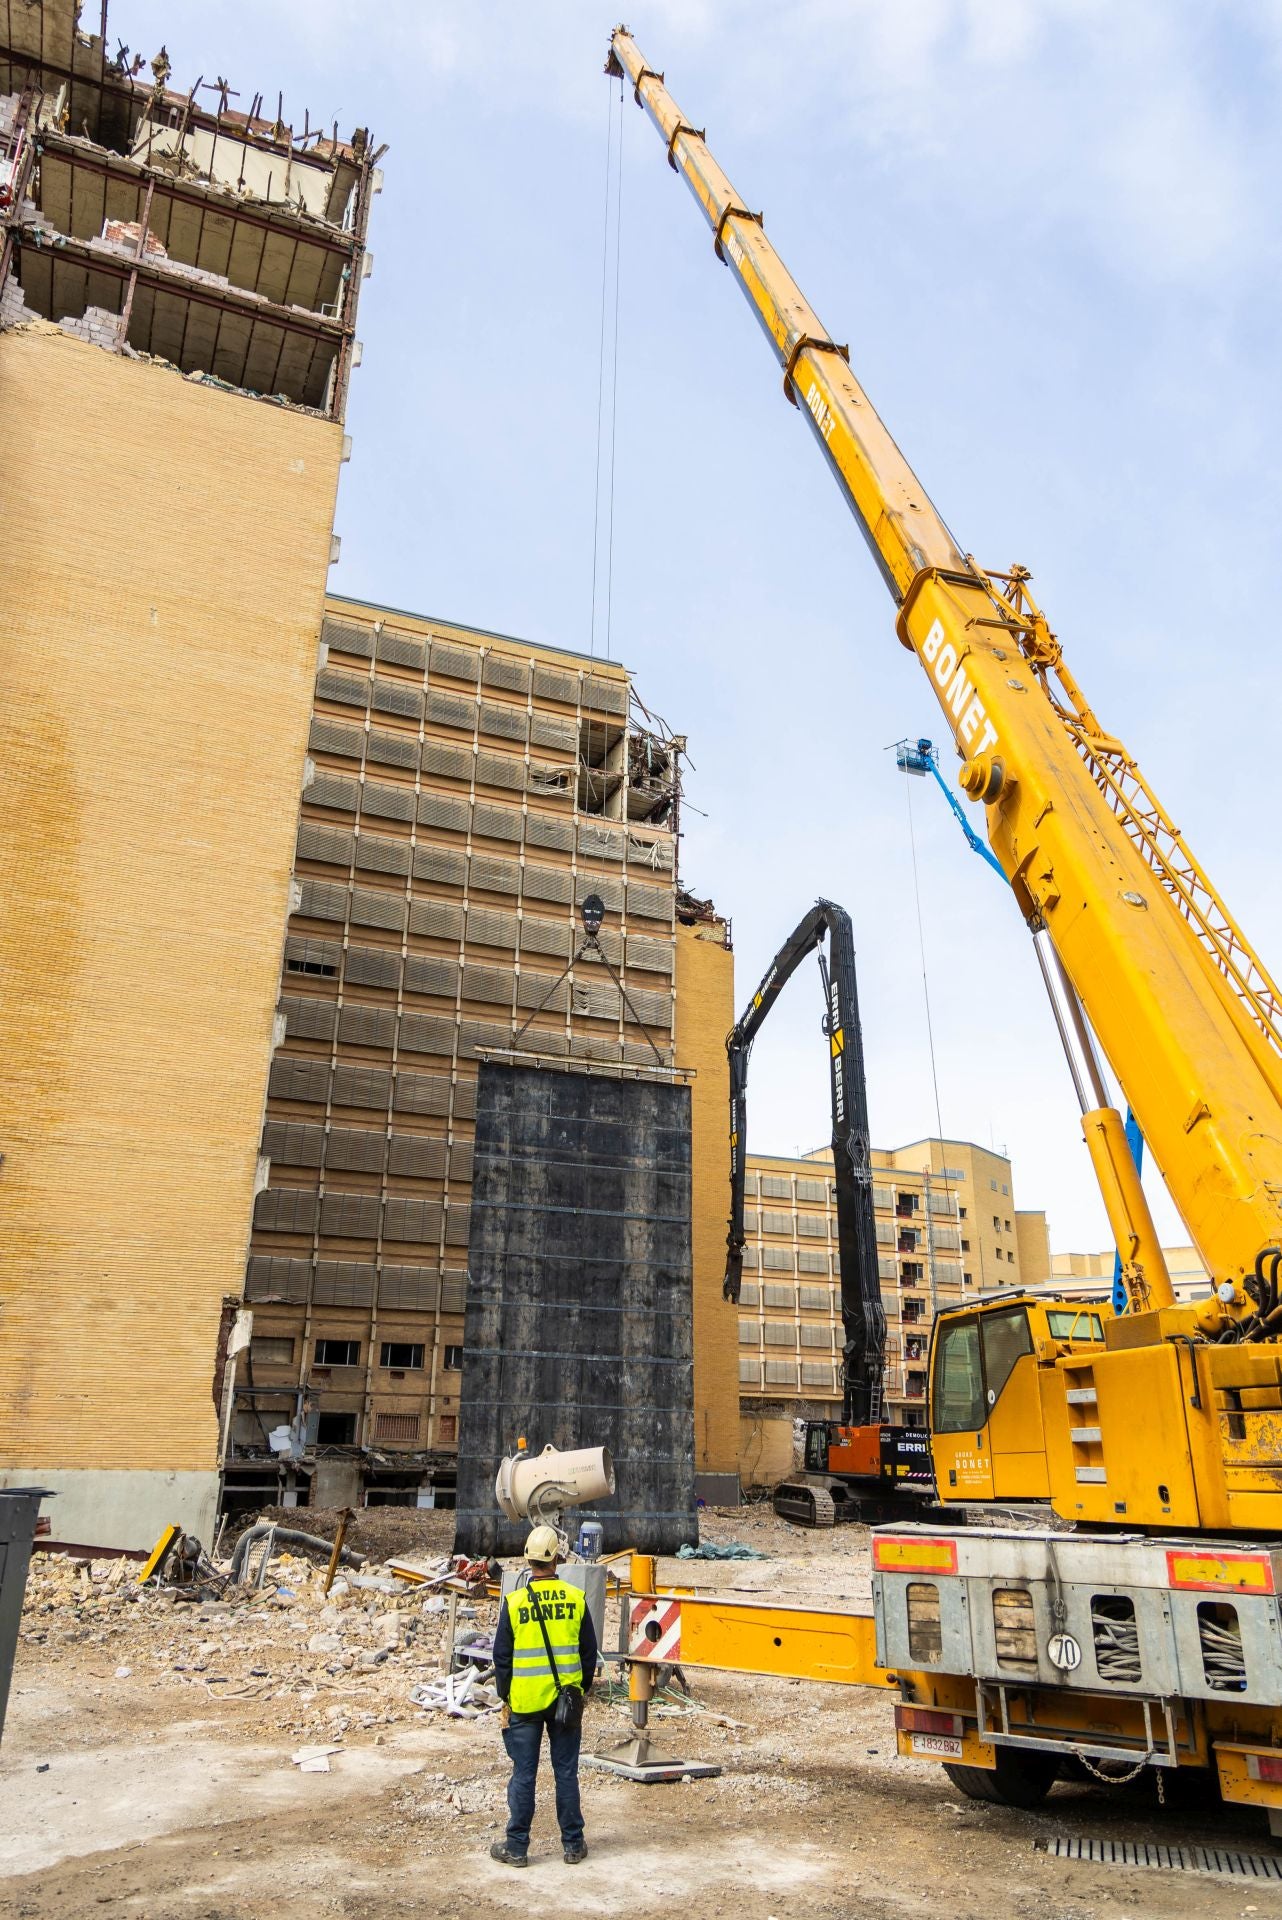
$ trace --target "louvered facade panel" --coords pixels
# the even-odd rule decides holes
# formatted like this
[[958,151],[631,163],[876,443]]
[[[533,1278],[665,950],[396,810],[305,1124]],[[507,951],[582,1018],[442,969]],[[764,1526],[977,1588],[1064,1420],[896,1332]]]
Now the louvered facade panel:
[[373,1302],[377,1271],[374,1263],[320,1259],[317,1263],[313,1296],[316,1305],[361,1308],[369,1307]]
[[499,751],[487,747],[478,749],[474,761],[477,786],[487,786],[519,791],[526,785],[526,771],[523,757],[516,751]]
[[318,699],[355,707],[365,708],[369,703],[370,689],[369,679],[333,669],[324,669],[318,677],[316,690]]
[[365,657],[372,657],[374,638],[372,628],[361,622],[327,614],[323,620],[321,639],[326,647],[349,654]]
[[326,1192],[320,1202],[320,1230],[322,1234],[338,1238],[353,1238],[372,1239],[378,1236],[381,1204],[378,1195],[331,1190]]
[[272,1162],[292,1166],[317,1167],[321,1165],[325,1137],[323,1126],[305,1123],[268,1122],[263,1129],[262,1152]]
[[457,958],[453,955],[422,955],[410,954],[405,961],[405,992],[437,996],[454,1001],[457,997],[460,969]]
[[319,717],[312,720],[309,732],[309,751],[357,760],[361,760],[365,736],[360,727],[342,725],[335,720]]
[[320,772],[303,792],[303,799],[306,805],[347,813],[356,813],[361,787],[357,781],[330,773]]
[[427,644],[421,640],[405,635],[399,635],[384,629],[377,635],[375,646],[375,656],[378,662],[387,663],[414,670],[421,674],[427,665]]
[[363,830],[357,839],[354,854],[356,869],[370,872],[404,876],[410,872],[411,850],[408,842]]
[[362,815],[396,821],[411,822],[415,814],[415,794],[411,787],[396,787],[375,782],[367,779],[362,790],[361,809]]
[[386,1110],[391,1092],[391,1074],[387,1070],[339,1064],[334,1070],[332,1104],[337,1107],[353,1107]]
[[331,1042],[334,1034],[337,1008],[333,1001],[314,996],[305,998],[291,997],[281,999],[280,1009],[285,1015],[287,1037],[291,1039],[314,1040]]
[[325,1148],[325,1164],[327,1172],[347,1170],[374,1173],[380,1173],[384,1164],[385,1138],[382,1128],[360,1129],[333,1127],[327,1136]]
[[390,949],[372,948],[353,945],[348,949],[344,966],[345,981],[354,985],[394,988],[398,985],[401,973],[401,955]]
[[402,1051],[409,1053],[449,1056],[453,1053],[456,1025],[454,1018],[406,1012],[401,1019],[399,1044]]
[[399,1112],[441,1116],[450,1113],[451,1082],[449,1076],[419,1072],[399,1071],[396,1080],[394,1107]]
[[379,1280],[379,1305],[384,1311],[398,1310],[433,1313],[437,1310],[441,1287],[440,1269],[436,1266],[384,1263]]
[[432,639],[430,650],[430,674],[434,680],[438,675],[463,680],[475,685],[478,681],[481,655],[477,649],[443,640]]
[[531,668],[529,662],[491,650],[485,656],[482,672],[483,683],[523,694],[528,692],[531,682]]
[[389,1175],[418,1179],[444,1179],[447,1159],[447,1146],[444,1140],[429,1136],[393,1133],[389,1138],[387,1163]]
[[464,919],[462,906],[451,901],[412,897],[409,918],[409,926],[411,934],[456,942],[462,938]]
[[340,1044],[391,1049],[396,1035],[396,1014],[394,1009],[375,1007],[358,1004],[348,1004],[343,1007],[339,1015],[338,1034]]
[[419,744],[416,735],[392,733],[372,726],[366,740],[366,762],[398,768],[415,769],[419,763]]

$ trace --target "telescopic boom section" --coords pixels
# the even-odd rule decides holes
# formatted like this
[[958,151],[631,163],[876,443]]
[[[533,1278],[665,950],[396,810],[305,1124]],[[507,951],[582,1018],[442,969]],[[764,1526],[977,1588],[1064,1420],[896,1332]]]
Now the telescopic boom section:
[[803,960],[829,938],[828,964],[819,956],[825,991],[824,1031],[829,1045],[833,1159],[837,1209],[843,1344],[844,1421],[849,1425],[867,1428],[880,1422],[884,1372],[886,1326],[879,1281],[871,1176],[867,1096],[852,925],[846,911],[831,901],[819,900],[776,955],[740,1020],[727,1037],[730,1077],[731,1206],[724,1294],[729,1301],[739,1300],[744,1248],[747,1071],[752,1044],[781,991]]
[[[1282,1240],[1282,995],[1126,751],[1101,725],[1064,663],[1061,648],[1029,593],[1024,569],[989,575],[958,547],[834,342],[785,268],[767,235],[624,27],[614,33],[606,70],[626,77],[710,223],[717,253],[733,273],[772,344],[789,398],[798,403],[861,528],[898,606],[897,631],[929,678],[962,760],[961,784],[972,799],[985,802],[987,835],[1030,929],[1047,934],[1062,974],[1122,1087],[1192,1237],[1217,1282],[1250,1275],[1261,1250]],[[1128,1253],[1139,1304],[1161,1305],[1171,1293],[1116,1109],[1102,1103],[1083,1114],[1083,1125],[1118,1246]],[[1251,1311],[1237,1285],[1225,1321]],[[985,1071],[977,1030],[974,1072]],[[1154,1250],[1146,1275],[1140,1249]]]

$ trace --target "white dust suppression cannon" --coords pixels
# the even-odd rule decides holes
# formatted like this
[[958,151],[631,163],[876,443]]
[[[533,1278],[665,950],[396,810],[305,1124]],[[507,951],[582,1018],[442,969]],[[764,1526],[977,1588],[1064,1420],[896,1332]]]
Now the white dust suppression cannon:
[[[587,1555],[574,1557],[560,1521],[563,1508],[592,1503],[612,1496],[616,1488],[612,1458],[607,1448],[559,1450],[550,1444],[537,1454],[529,1451],[523,1439],[518,1441],[516,1453],[502,1459],[494,1485],[497,1503],[508,1521],[552,1525],[561,1542],[563,1560],[557,1576],[582,1590],[597,1633],[598,1645],[603,1644],[605,1625],[606,1569]],[[505,1567],[500,1588],[504,1596],[528,1579],[528,1567]]]
[[516,1453],[502,1460],[495,1481],[495,1497],[506,1518],[514,1522],[527,1520],[557,1525],[557,1517],[564,1507],[586,1504],[612,1496],[615,1490],[614,1467],[608,1448],[561,1451],[549,1444],[539,1453],[530,1453],[521,1440]]

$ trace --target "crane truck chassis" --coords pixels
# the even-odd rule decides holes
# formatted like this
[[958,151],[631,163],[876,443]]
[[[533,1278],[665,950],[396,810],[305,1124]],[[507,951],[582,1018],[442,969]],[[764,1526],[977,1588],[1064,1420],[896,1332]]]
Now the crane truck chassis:
[[[1282,992],[1120,740],[1101,725],[1030,590],[1027,569],[986,570],[958,545],[831,337],[751,212],[623,26],[613,33],[605,70],[630,84],[708,223],[716,254],[744,293],[782,369],[785,394],[811,428],[896,605],[896,634],[928,676],[961,757],[961,787],[984,810],[988,840],[1031,935],[1075,1088],[1085,1140],[1122,1263],[1126,1313],[1101,1305],[1074,1329],[1071,1303],[1019,1295],[984,1299],[939,1315],[931,1335],[930,1431],[940,1501],[1044,1502],[1070,1531],[894,1527],[873,1531],[873,1616],[739,1605],[678,1594],[636,1602],[631,1641],[633,1699],[642,1712],[654,1647],[683,1664],[897,1688],[900,1751],[943,1761],[958,1788],[975,1798],[1036,1805],[1068,1760],[1106,1779],[1105,1767],[1211,1769],[1224,1799],[1262,1806],[1282,1833],[1282,1625],[1277,1602],[1282,1499]],[[1097,1047],[1111,1064],[1214,1285],[1208,1300],[1179,1305]]]
[[1048,1530],[941,1530],[913,1525],[872,1531],[872,1614],[759,1604],[656,1587],[653,1560],[634,1556],[629,1647],[634,1702],[648,1700],[656,1662],[894,1690],[897,1749],[902,1756],[940,1761],[956,1787],[972,1798],[1031,1809],[1073,1763],[1103,1782],[1119,1785],[1146,1767],[1197,1769],[1213,1775],[1222,1800],[1263,1809],[1273,1835],[1282,1835],[1282,1750],[1273,1742],[1282,1690],[1282,1549],[1176,1538],[1082,1536]]

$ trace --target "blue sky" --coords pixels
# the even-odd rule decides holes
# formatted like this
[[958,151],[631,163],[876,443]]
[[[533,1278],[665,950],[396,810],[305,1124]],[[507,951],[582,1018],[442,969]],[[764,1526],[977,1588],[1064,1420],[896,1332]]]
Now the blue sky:
[[[628,21],[824,318],[962,544],[991,566],[1022,560],[1100,718],[1126,740],[1266,958],[1282,948],[1271,822],[1279,816],[1276,575],[1281,507],[1275,440],[1282,390],[1278,203],[1282,4],[1272,0],[794,0],[790,6],[651,0]],[[336,590],[570,647],[589,647],[605,135],[612,91],[600,72],[614,10],[593,0],[385,0],[375,9],[322,0],[229,0],[197,12],[152,0],[113,0],[112,31],[149,56],[166,38],[177,82],[225,73],[246,101],[258,89],[388,142],[349,416],[355,454],[341,484]],[[733,918],[740,1002],[800,912],[821,892],[846,904],[856,924],[874,1139],[891,1145],[935,1130],[905,793],[886,743],[938,727],[934,699],[893,634],[892,605],[692,201],[629,97],[625,108],[612,653],[631,667],[644,700],[691,740],[682,876]],[[941,796],[915,784],[912,798],[944,1131],[1010,1150],[1018,1205],[1046,1207],[1056,1249],[1105,1246],[1108,1237],[1027,934],[997,878],[967,850]],[[751,1145],[786,1152],[827,1138],[818,980],[801,976],[755,1051]],[[1163,1235],[1185,1238],[1168,1200],[1150,1184]]]

